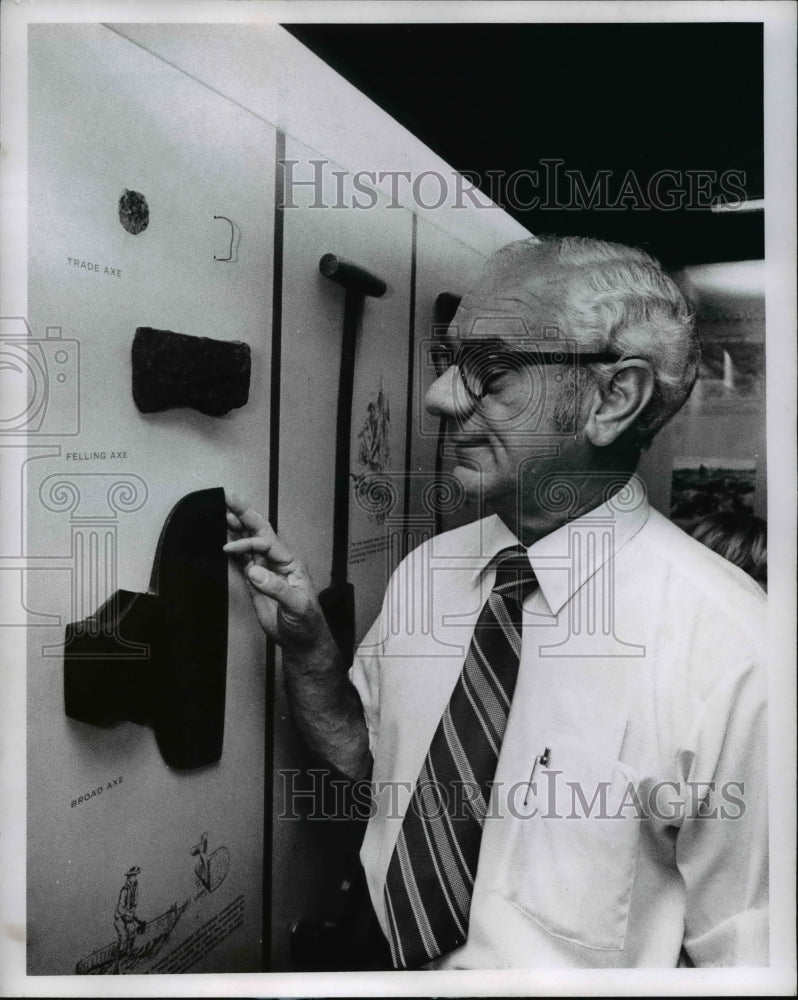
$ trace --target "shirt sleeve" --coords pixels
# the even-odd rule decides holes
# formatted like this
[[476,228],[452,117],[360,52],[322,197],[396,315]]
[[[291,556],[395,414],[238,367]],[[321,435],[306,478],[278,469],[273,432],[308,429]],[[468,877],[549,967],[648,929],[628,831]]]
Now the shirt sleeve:
[[690,743],[695,749],[685,756],[686,802],[685,817],[676,839],[676,859],[686,890],[684,946],[695,966],[761,966],[769,964],[768,912],[767,731],[764,671],[753,665],[743,670],[731,671],[714,684],[704,699]]
[[368,730],[369,748],[374,758],[379,734],[380,710],[380,679],[381,659],[384,653],[384,644],[382,625],[385,605],[355,653],[352,666],[349,672],[349,678],[360,696]]

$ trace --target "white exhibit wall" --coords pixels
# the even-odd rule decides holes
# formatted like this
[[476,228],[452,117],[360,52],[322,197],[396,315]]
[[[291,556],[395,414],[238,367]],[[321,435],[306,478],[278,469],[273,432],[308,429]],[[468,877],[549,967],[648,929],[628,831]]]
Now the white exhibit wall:
[[[389,208],[383,195],[369,211],[313,207],[317,200],[314,188],[301,187],[286,199],[283,228],[279,478],[277,518],[280,535],[307,559],[316,586],[324,589],[331,581],[337,408],[345,290],[319,272],[319,260],[328,252],[364,268],[387,284],[384,296],[365,298],[358,324],[350,435],[349,530],[348,580],[354,585],[356,640],[361,638],[376,616],[389,574],[396,564],[387,543],[389,524],[359,501],[356,479],[378,469],[394,481],[403,480],[409,343],[412,216],[404,208]],[[275,686],[273,841],[272,856],[272,968],[288,968],[290,928],[301,917],[315,919],[337,910],[339,884],[355,870],[358,832],[344,817],[309,819],[314,808],[308,798],[293,800],[291,790],[312,787],[307,778],[294,775],[295,768],[315,763],[306,759],[293,728],[279,670]],[[285,147],[286,159],[293,161],[298,176],[307,176],[315,153],[289,135]],[[329,205],[336,201],[336,180],[328,172],[321,201]],[[372,464],[360,461],[366,447]]]
[[[319,273],[319,260],[328,251],[358,265],[384,281],[388,287],[381,297],[365,297],[357,338],[350,443],[351,477],[365,476],[374,467],[401,476],[406,466],[405,439],[410,312],[411,240],[412,215],[404,209],[390,209],[384,196],[368,211],[313,208],[314,190],[305,188],[294,192],[295,207],[284,210],[280,481],[280,531],[308,552],[313,576],[319,588],[328,585],[331,565],[336,408],[345,293],[342,287]],[[383,519],[369,512],[367,501],[359,502],[357,489],[350,490],[350,578],[355,586],[357,638],[361,638],[375,617],[387,578],[374,575],[385,567]],[[285,157],[297,162],[298,173],[315,153],[288,137]],[[378,406],[389,415],[375,443],[369,418]],[[329,204],[335,199],[332,177],[324,185]],[[362,447],[372,454],[371,466],[362,460]]]
[[[319,274],[319,258],[329,251],[363,266],[387,283],[385,296],[366,299],[358,329],[350,441],[349,579],[354,586],[356,638],[362,637],[377,613],[388,576],[406,548],[405,517],[418,506],[417,483],[406,471],[426,462],[433,473],[435,443],[419,431],[427,370],[420,359],[438,292],[462,294],[486,255],[526,231],[498,209],[448,204],[429,211],[415,201],[409,188],[353,187],[354,175],[365,169],[457,176],[444,162],[276,25],[37,25],[30,35],[30,323],[40,342],[60,327],[70,382],[55,383],[55,340],[42,348],[52,378],[47,424],[29,437],[27,463],[8,448],[3,455],[26,493],[27,601],[17,617],[37,623],[29,630],[28,971],[61,975],[115,945],[115,902],[129,866],[140,865],[138,915],[156,917],[197,888],[191,851],[203,833],[230,857],[229,873],[213,894],[200,892],[157,952],[133,971],[244,971],[265,968],[291,969],[290,930],[295,919],[335,913],[341,880],[351,875],[361,829],[286,818],[285,775],[310,764],[293,728],[277,662],[271,662],[239,574],[231,570],[225,747],[220,764],[193,772],[173,772],[161,760],[151,730],[129,722],[102,729],[65,718],[60,643],[65,623],[76,619],[78,574],[70,548],[73,533],[111,524],[115,560],[91,581],[98,605],[117,588],[146,591],[161,526],[177,499],[208,486],[230,486],[273,515],[279,529],[306,557],[319,588],[327,585],[331,568],[338,370],[344,311],[344,290]],[[220,419],[185,408],[141,415],[132,400],[130,346],[139,325],[250,344],[253,364],[249,403]],[[116,205],[125,188],[147,196],[150,226],[135,237],[120,226]],[[55,477],[70,478],[81,504],[42,502]],[[131,484],[119,510],[102,507],[111,480]],[[290,161],[294,181],[316,178],[314,160],[323,160],[321,187],[287,180],[276,158]],[[376,471],[388,491],[367,496],[360,487]],[[261,889],[269,907],[261,933]],[[285,208],[274,205],[282,185]]]
[[[167,24],[115,23],[110,27],[291,135],[351,175],[363,171],[384,177],[376,182],[392,203],[406,207],[486,255],[514,239],[529,236],[527,229],[484,196],[469,195],[470,184],[456,174],[452,167],[399,123],[276,23],[230,24]],[[412,181],[427,170],[447,180],[445,198],[435,176],[420,180],[414,192]],[[398,175],[410,172],[411,181]]]
[[[97,609],[78,600],[87,585],[71,549],[71,533],[111,532],[115,546],[111,564],[99,563],[89,587],[100,603],[118,587],[146,592],[161,527],[176,501],[193,490],[230,485],[254,495],[267,495],[275,130],[102,26],[36,26],[30,37],[30,263],[29,318],[34,337],[43,341],[47,327],[61,327],[61,340],[43,344],[51,389],[45,422],[31,439],[23,483],[27,491],[27,553],[37,570],[28,574],[27,607],[53,624],[30,628],[28,675],[28,966],[31,973],[63,974],[116,940],[114,912],[127,868],[140,866],[137,917],[149,921],[187,900],[191,902],[159,950],[128,971],[157,971],[166,962],[195,971],[256,971],[260,966],[264,728],[264,649],[241,578],[231,572],[224,751],[220,763],[192,771],[173,771],[161,759],[151,729],[126,722],[102,729],[64,716],[61,645],[65,623]],[[250,401],[220,419],[183,408],[144,415],[137,410],[131,395],[131,344],[138,325],[249,344],[253,353]],[[224,847],[230,867],[222,883],[202,893],[190,851],[207,832],[209,853]],[[121,226],[116,207],[125,187],[146,195],[151,219],[145,231],[133,236]],[[235,261],[226,262],[230,228],[213,215],[233,219],[238,232]],[[66,382],[57,383],[60,350],[67,351]]]

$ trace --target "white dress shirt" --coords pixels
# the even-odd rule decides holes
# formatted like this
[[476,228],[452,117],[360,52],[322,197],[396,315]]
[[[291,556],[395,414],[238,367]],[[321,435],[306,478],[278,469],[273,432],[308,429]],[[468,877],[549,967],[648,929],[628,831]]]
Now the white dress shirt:
[[[768,964],[765,674],[760,647],[765,638],[765,602],[762,590],[741,571],[692,539],[649,506],[635,477],[615,498],[537,541],[527,551],[540,586],[524,603],[523,641],[519,672],[482,839],[466,944],[433,963],[436,968],[642,967],[761,965]],[[518,540],[495,515],[437,536],[413,551],[394,572],[380,615],[358,650],[350,675],[363,701],[374,762],[375,809],[360,854],[378,918],[386,929],[383,892],[387,868],[424,758],[460,673],[474,624],[493,582],[492,556]]]

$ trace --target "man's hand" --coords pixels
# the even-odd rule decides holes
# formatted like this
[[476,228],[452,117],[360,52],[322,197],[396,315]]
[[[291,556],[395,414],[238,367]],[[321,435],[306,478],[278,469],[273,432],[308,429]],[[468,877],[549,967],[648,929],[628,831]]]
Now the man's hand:
[[233,539],[223,547],[226,552],[243,560],[243,570],[262,629],[281,646],[291,648],[309,647],[328,640],[329,634],[319,603],[317,593],[304,562],[284,545],[264,516],[234,493],[227,491],[226,495],[228,528]]
[[283,675],[295,722],[310,749],[342,774],[354,780],[367,777],[371,766],[367,730],[360,698],[349,680],[340,654],[327,625],[305,563],[285,546],[264,516],[235,494],[227,492],[228,526],[233,539],[224,546],[226,552],[243,560],[245,575],[262,629],[281,646]]

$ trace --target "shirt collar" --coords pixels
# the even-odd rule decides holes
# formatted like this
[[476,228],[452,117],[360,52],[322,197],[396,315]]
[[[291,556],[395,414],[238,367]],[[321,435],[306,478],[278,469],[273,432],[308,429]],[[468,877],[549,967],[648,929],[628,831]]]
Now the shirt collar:
[[[553,614],[558,613],[570,598],[615,554],[644,526],[650,512],[645,486],[635,474],[608,500],[577,518],[563,525],[526,548],[530,563],[535,572],[542,592]],[[521,544],[516,536],[496,514],[483,521],[481,550],[482,556],[473,574],[474,583],[490,567],[497,554],[506,547]],[[611,535],[611,544],[589,545],[590,558],[574,558],[575,547],[598,532]]]

